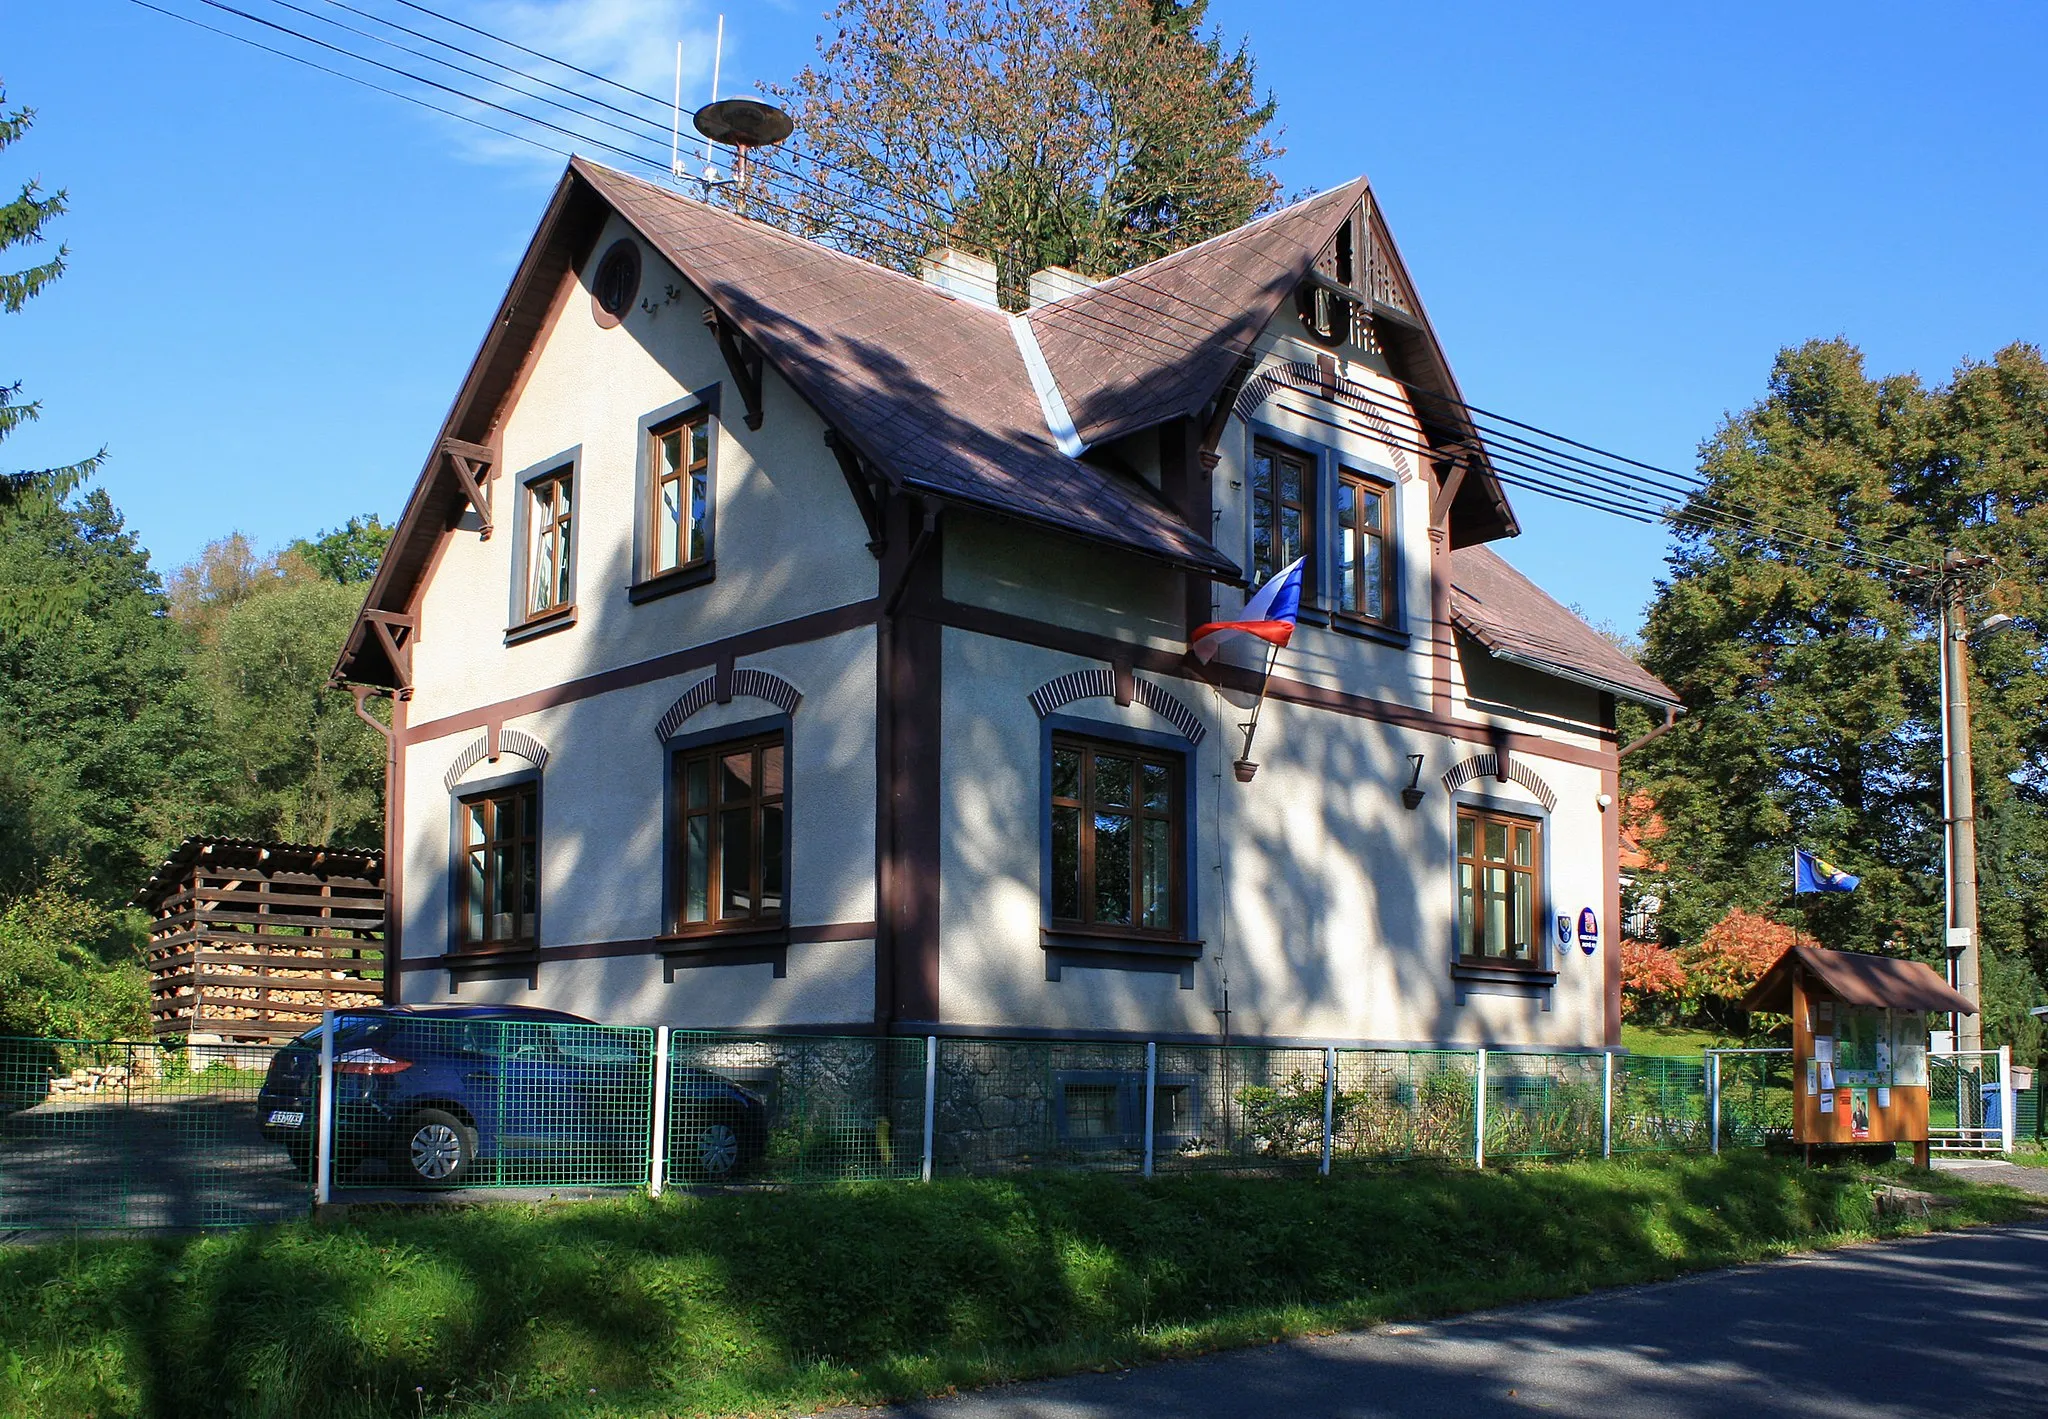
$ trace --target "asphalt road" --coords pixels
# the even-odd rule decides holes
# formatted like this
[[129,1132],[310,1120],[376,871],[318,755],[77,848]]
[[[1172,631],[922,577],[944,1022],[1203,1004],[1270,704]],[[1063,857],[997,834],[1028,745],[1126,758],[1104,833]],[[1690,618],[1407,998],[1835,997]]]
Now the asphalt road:
[[1620,1419],[1931,1416],[1959,1419],[2048,1416],[2048,1221],[1847,1249],[1535,1306],[1229,1353],[1118,1374],[1083,1376],[895,1407],[881,1412],[899,1419],[1116,1419],[1138,1415],[1199,1419],[1271,1415],[1294,1419],[1425,1419],[1538,1413]]

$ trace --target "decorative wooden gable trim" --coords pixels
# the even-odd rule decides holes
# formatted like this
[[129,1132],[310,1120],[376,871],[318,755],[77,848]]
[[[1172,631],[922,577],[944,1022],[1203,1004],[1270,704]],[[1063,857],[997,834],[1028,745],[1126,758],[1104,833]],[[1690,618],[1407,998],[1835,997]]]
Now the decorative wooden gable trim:
[[360,613],[382,648],[401,692],[409,695],[413,684],[412,647],[417,627],[416,618],[410,614],[384,610],[372,607]]
[[655,726],[656,742],[665,744],[677,734],[688,719],[714,703],[726,703],[736,696],[765,700],[783,713],[793,715],[804,697],[792,683],[772,672],[749,667],[734,668],[726,666],[696,682],[665,711]]
[[703,321],[713,334],[744,404],[744,422],[749,430],[759,430],[762,425],[763,356],[760,350],[714,308],[704,311]]
[[1481,778],[1491,777],[1503,782],[1512,781],[1526,788],[1541,804],[1546,812],[1554,811],[1557,795],[1543,778],[1522,762],[1507,755],[1489,751],[1471,756],[1445,773],[1442,780],[1446,790],[1453,792]]
[[489,540],[493,530],[489,501],[484,489],[495,462],[495,455],[489,447],[446,436],[441,442],[439,452],[448,462],[464,497],[477,514],[480,522],[480,540]]
[[1199,717],[1182,701],[1151,680],[1135,676],[1124,666],[1100,666],[1065,674],[1045,683],[1027,698],[1040,719],[1069,703],[1088,698],[1114,698],[1121,704],[1138,703],[1169,722],[1192,745],[1200,745],[1207,732]]

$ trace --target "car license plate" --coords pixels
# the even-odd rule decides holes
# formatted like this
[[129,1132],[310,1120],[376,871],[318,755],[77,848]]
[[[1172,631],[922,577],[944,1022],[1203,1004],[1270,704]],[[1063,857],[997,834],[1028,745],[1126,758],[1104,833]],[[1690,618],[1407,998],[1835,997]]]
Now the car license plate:
[[303,1126],[305,1118],[304,1111],[272,1110],[268,1117],[269,1124],[273,1126],[296,1128]]

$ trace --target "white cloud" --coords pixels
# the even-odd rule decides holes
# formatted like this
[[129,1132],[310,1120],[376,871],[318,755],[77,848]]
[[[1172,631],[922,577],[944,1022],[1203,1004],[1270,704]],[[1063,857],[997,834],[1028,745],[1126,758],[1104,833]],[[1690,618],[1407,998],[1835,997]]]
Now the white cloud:
[[[682,45],[682,127],[687,148],[690,136],[689,112],[709,95],[716,21],[715,0],[501,0],[497,3],[449,3],[445,12],[477,27],[635,90],[635,94],[406,11],[405,22],[515,67],[522,75],[506,74],[504,87],[488,87],[468,76],[455,76],[450,85],[570,130],[577,140],[481,105],[459,105],[442,94],[437,101],[460,107],[491,126],[524,134],[554,149],[571,148],[613,165],[632,166],[602,143],[635,150],[662,166],[668,158],[669,102],[675,87],[677,43]],[[454,125],[462,151],[478,160],[555,166],[560,160],[531,146],[466,125]],[[539,80],[646,118],[640,123],[591,102],[580,103]],[[576,117],[533,97],[534,92],[583,111]],[[468,67],[497,72],[463,59]]]

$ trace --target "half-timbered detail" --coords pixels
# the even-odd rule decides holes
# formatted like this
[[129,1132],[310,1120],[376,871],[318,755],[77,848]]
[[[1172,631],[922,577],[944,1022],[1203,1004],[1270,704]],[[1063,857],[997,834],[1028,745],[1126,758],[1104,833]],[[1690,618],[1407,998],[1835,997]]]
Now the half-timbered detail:
[[386,896],[382,852],[233,839],[187,838],[134,898],[151,917],[146,955],[154,1032],[204,1043],[264,1043],[292,1038],[319,1021],[323,1010],[376,1007],[383,1000]]
[[[1599,1050],[1619,1043],[1617,702],[1675,714],[1676,697],[1495,552],[1519,530],[1502,481],[1369,186],[1360,178],[1119,276],[1030,275],[1028,310],[1004,311],[971,255],[937,253],[920,281],[580,158],[571,162],[446,425],[338,663],[341,681],[397,692],[389,837],[400,944],[395,998],[524,1000],[612,1020],[688,1027],[1292,1041],[1397,1041]],[[1241,618],[1256,584],[1299,559],[1307,594],[1290,643],[1188,653],[1194,627]],[[462,536],[489,491],[517,536]]]

